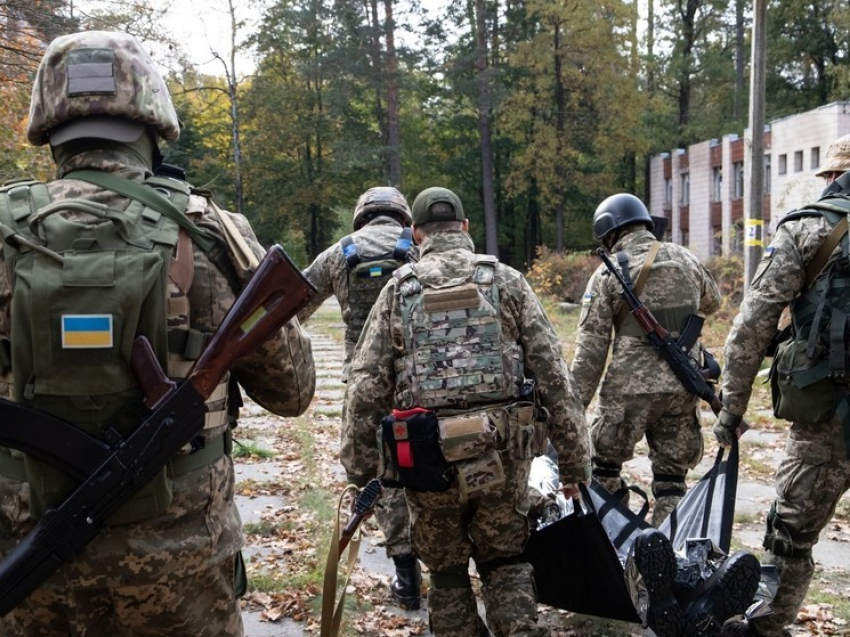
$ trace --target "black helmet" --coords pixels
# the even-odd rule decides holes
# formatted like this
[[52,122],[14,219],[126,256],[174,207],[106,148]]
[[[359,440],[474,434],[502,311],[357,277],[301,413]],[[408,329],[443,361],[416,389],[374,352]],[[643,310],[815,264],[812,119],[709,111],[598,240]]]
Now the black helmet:
[[638,222],[643,222],[650,231],[654,229],[654,223],[646,207],[640,199],[633,195],[626,193],[619,193],[606,198],[597,208],[593,217],[593,236],[596,241],[601,242],[612,232],[625,226]]

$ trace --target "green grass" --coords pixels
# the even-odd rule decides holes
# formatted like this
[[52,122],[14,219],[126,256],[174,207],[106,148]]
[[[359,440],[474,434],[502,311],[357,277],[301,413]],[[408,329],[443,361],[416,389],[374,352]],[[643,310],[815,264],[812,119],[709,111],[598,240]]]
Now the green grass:
[[274,457],[278,454],[275,450],[266,448],[257,443],[252,441],[234,440],[232,456],[236,458],[258,458],[265,459]]

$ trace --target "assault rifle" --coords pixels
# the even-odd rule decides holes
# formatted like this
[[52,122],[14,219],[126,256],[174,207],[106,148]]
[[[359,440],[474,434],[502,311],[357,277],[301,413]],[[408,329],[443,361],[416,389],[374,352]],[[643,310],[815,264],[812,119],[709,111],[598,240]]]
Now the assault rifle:
[[343,529],[339,540],[338,549],[338,554],[341,554],[362,522],[372,515],[383,492],[383,488],[379,478],[373,478],[363,489],[357,496],[354,503],[351,517]]
[[10,401],[0,401],[0,445],[21,449],[65,469],[82,482],[58,507],[48,509],[33,529],[0,563],[0,617],[12,610],[64,563],[74,557],[97,535],[105,520],[152,478],[177,452],[203,430],[205,412],[204,403],[235,361],[254,350],[300,310],[315,294],[315,290],[279,246],[273,246],[229,311],[184,382],[177,386],[165,377],[147,339],[142,335],[134,341],[131,366],[146,394],[146,404],[151,412],[126,439],[113,430],[108,433],[106,442],[93,438],[67,422]]
[[[616,278],[622,289],[621,296],[628,305],[632,315],[658,353],[668,364],[676,377],[688,392],[696,395],[709,404],[713,413],[717,415],[722,408],[722,403],[710,384],[699,370],[695,369],[680,345],[672,337],[669,331],[660,324],[647,307],[643,304],[620,272],[614,265],[603,248],[599,248],[595,251],[601,258],[609,272]],[[748,429],[749,425],[742,421],[738,428],[738,437]]]

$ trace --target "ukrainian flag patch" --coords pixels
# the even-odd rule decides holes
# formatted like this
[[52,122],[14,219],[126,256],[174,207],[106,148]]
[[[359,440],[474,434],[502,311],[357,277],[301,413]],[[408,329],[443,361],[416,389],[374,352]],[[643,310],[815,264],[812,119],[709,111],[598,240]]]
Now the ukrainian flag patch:
[[369,274],[371,278],[380,277],[383,275],[383,268],[380,266],[370,266],[369,270]]
[[113,347],[114,333],[112,315],[104,314],[75,315],[63,314],[61,318],[61,336],[63,349],[80,349],[109,348]]

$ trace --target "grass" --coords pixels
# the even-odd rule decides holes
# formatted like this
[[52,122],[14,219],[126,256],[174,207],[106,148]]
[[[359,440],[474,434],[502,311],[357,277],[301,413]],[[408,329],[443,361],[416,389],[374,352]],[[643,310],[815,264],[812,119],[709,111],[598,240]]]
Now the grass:
[[266,448],[260,444],[252,441],[235,440],[233,448],[232,456],[236,458],[255,458],[266,459],[274,457],[277,453],[275,450]]

